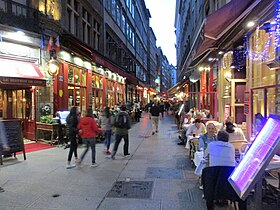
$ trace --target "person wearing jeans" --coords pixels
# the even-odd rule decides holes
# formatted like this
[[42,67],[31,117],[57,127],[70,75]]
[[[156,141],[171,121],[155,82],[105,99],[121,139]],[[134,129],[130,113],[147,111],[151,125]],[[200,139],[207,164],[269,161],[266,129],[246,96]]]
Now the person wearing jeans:
[[71,160],[74,152],[74,156],[76,160],[77,163],[78,159],[77,150],[78,145],[77,140],[77,136],[78,132],[77,127],[79,119],[78,118],[79,111],[78,111],[77,107],[72,107],[69,114],[66,119],[67,126],[67,130],[68,136],[70,143],[70,148],[67,161],[67,165],[66,168],[69,169],[75,167],[75,164],[71,164]]
[[111,154],[110,149],[111,140],[112,130],[112,126],[114,119],[113,115],[110,113],[110,109],[109,107],[105,107],[104,111],[101,114],[98,120],[98,123],[101,128],[101,129],[103,132],[105,137],[104,142],[105,149],[104,152],[105,154],[109,155]]
[[96,136],[97,134],[102,132],[98,127],[93,117],[92,111],[91,109],[87,109],[86,113],[84,113],[84,117],[82,117],[78,125],[78,129],[81,137],[82,137],[83,142],[86,146],[85,150],[84,150],[78,163],[80,165],[83,160],[89,149],[89,147],[91,147],[92,155],[92,162],[91,166],[94,167],[98,166],[98,164],[96,162]]
[[79,164],[83,161],[85,156],[87,153],[89,149],[90,146],[92,153],[92,166],[95,167],[97,166],[96,161],[96,138],[83,138],[83,143],[86,147],[86,148],[83,152],[81,156]]
[[[124,139],[124,146],[123,148],[124,156],[127,157],[131,154],[128,152],[129,144],[129,138],[128,131],[131,127],[131,121],[130,117],[126,111],[126,107],[122,105],[121,110],[116,116],[114,120],[114,124],[116,128],[115,135],[115,142],[113,150],[111,157],[114,160],[121,140]],[[126,122],[126,126],[124,127],[119,127],[117,121],[119,115],[124,115],[124,117],[127,121]]]

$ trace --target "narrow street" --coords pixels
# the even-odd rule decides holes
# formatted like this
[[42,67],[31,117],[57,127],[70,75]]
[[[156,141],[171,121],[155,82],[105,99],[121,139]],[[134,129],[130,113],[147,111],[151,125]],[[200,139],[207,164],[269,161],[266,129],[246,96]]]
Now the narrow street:
[[[107,159],[103,152],[103,144],[97,144],[97,161],[100,165],[96,168],[90,167],[90,154],[87,155],[82,166],[71,169],[66,169],[66,159],[68,152],[61,147],[53,148],[30,153],[27,153],[27,160],[23,161],[23,155],[18,155],[18,160],[6,160],[1,168],[0,175],[0,184],[6,191],[0,194],[0,209],[104,209],[122,209],[120,210],[145,209],[159,210],[182,209],[201,210],[206,209],[205,201],[202,198],[202,192],[198,187],[198,177],[194,175],[194,170],[191,166],[187,150],[182,146],[177,146],[177,129],[174,123],[174,116],[166,116],[160,123],[159,133],[152,136],[152,126],[147,114],[143,113],[140,123],[135,123],[130,131],[130,149],[131,157],[127,158],[123,158],[122,143],[120,146],[115,160]],[[82,149],[81,145],[77,153],[81,154]]]

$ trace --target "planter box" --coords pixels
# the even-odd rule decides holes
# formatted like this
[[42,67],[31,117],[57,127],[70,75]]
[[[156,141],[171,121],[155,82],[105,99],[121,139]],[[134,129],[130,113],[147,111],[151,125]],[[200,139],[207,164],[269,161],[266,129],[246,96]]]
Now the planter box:
[[[36,122],[36,140],[46,141],[50,141],[51,144],[54,144],[56,142],[56,138],[58,135],[59,125],[58,123],[50,124],[43,123],[39,122]],[[42,139],[40,134],[41,132],[48,133],[49,133],[50,137],[50,139],[48,139],[44,136]]]

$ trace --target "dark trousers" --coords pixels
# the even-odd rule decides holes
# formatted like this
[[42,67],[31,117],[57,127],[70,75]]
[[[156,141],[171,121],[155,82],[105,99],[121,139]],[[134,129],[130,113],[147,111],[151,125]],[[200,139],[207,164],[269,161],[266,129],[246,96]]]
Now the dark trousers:
[[68,156],[68,161],[71,161],[73,153],[75,154],[73,155],[77,158],[78,157],[77,152],[77,148],[78,146],[76,136],[69,136],[70,144],[70,148]]
[[112,156],[114,157],[118,149],[118,147],[123,137],[124,141],[124,145],[123,149],[124,155],[128,155],[129,154],[128,151],[129,143],[128,134],[124,135],[116,134],[116,137],[114,147]]
[[96,163],[95,162],[96,156],[96,138],[83,138],[83,142],[86,146],[86,147],[81,156],[81,160],[82,162],[89,149],[89,147],[91,147],[92,155],[92,164]]
[[104,144],[107,149],[108,150],[109,150],[111,142],[112,130],[105,130],[104,135],[105,137]]

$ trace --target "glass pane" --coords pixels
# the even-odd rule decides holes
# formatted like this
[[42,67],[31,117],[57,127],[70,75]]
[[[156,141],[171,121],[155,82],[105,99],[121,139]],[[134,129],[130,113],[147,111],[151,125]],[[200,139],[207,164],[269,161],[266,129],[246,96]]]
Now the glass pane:
[[95,82],[96,76],[94,75],[92,75],[92,86],[93,88],[96,87],[96,83]]
[[74,87],[72,86],[68,86],[68,91],[69,95],[68,102],[68,107],[69,109],[74,106]]
[[75,87],[75,106],[80,107],[81,103],[81,96],[80,87]]
[[276,110],[277,112],[276,108],[275,104],[276,104],[275,100],[276,94],[275,95],[276,89],[277,88],[268,88],[267,91],[267,116],[269,116],[271,114],[276,114]]
[[86,88],[81,88],[81,95],[82,99],[81,104],[82,108],[81,106],[81,112],[86,110]]
[[75,69],[75,74],[74,78],[75,80],[75,84],[80,84],[81,82],[81,77],[80,79],[81,75],[80,73],[81,73],[80,69],[76,68]]
[[71,66],[69,66],[68,73],[68,82],[70,83],[74,83],[74,68]]
[[98,83],[101,85],[98,87],[102,89],[103,87],[103,78],[101,76],[99,79],[100,82]]
[[87,71],[82,71],[82,85],[86,86],[86,79]]

